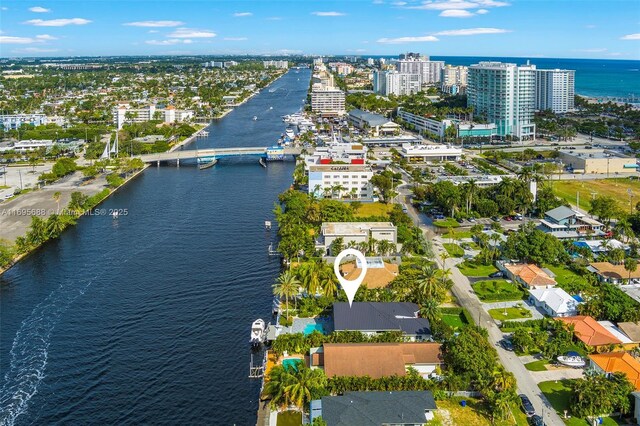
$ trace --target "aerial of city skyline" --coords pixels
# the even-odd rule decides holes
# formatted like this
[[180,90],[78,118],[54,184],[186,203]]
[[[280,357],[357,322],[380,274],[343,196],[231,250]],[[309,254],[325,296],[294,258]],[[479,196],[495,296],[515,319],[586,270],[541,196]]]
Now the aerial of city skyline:
[[351,2],[322,1],[286,2],[208,2],[192,1],[180,2],[179,8],[172,2],[129,2],[120,9],[109,2],[40,2],[4,1],[1,10],[3,26],[0,36],[1,57],[52,56],[226,54],[319,54],[388,55],[403,51],[418,51],[431,55],[589,58],[600,59],[640,59],[640,23],[637,3],[630,1],[616,2],[614,7],[607,1],[589,1],[589,7],[578,7],[578,2],[545,2],[543,7],[532,1],[456,0],[401,1],[374,0]]

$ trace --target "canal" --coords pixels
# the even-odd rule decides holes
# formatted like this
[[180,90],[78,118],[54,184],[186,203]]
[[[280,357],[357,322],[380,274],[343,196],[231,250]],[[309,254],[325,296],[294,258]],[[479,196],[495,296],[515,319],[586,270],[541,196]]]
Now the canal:
[[[279,271],[279,260],[267,257],[267,247],[276,235],[264,229],[264,221],[273,219],[272,209],[278,193],[290,186],[293,163],[270,163],[266,169],[259,166],[256,159],[223,159],[211,169],[199,171],[196,167],[152,167],[105,202],[101,207],[127,209],[128,213],[115,220],[108,216],[84,217],[58,240],[51,242],[0,277],[0,425],[55,424],[255,424],[259,383],[248,379],[250,355],[248,341],[251,322],[258,317],[269,319],[271,304],[271,285]],[[268,146],[275,143],[285,126],[279,117],[300,110],[309,85],[310,70],[291,70],[265,90],[208,128],[210,135],[187,148],[251,146]]]

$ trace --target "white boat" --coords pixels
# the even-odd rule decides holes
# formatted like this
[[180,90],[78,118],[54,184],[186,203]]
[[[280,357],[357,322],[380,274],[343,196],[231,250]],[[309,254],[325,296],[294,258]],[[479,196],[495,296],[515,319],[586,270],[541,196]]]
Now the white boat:
[[253,345],[259,345],[264,342],[266,336],[265,332],[266,328],[264,320],[260,319],[256,319],[252,324],[251,329],[251,334],[250,343]]
[[586,364],[585,359],[580,356],[576,356],[562,355],[564,356],[559,356],[557,357],[557,361],[561,364],[575,368],[584,367]]
[[257,116],[253,116],[252,119],[254,121],[255,121],[259,118]]
[[288,128],[285,131],[285,136],[289,138],[289,139],[293,139],[295,136],[295,134],[293,130],[294,129]]
[[274,108],[271,106],[270,105],[269,110],[272,110]]
[[112,214],[112,218],[114,219],[118,219],[119,216],[119,212],[117,211],[113,211]]

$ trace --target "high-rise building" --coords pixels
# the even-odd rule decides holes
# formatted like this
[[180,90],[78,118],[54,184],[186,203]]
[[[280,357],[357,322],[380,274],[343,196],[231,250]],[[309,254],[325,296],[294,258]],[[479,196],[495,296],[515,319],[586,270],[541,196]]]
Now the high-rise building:
[[420,74],[404,73],[396,71],[375,71],[373,77],[373,86],[374,92],[387,96],[391,94],[398,95],[408,95],[419,92],[422,86],[422,79]]
[[374,59],[372,58],[368,58],[367,61],[367,65],[369,66],[373,66],[374,64]]
[[446,65],[441,72],[441,88],[443,92],[454,94],[460,93],[465,91],[467,85],[468,67],[464,66],[458,66]]
[[536,69],[536,110],[543,110],[550,109],[556,113],[565,113],[574,110],[575,92],[574,86],[575,80],[575,70],[547,69]]
[[515,136],[521,139],[530,139],[535,138],[535,126],[533,119],[535,108],[535,98],[536,66],[530,64],[519,66],[512,63],[490,62],[480,62],[469,67],[467,93],[469,106],[473,107],[475,116],[496,124],[498,136]]
[[403,73],[418,74],[421,76],[422,84],[431,84],[439,82],[441,79],[441,72],[444,67],[444,61],[431,61],[428,57],[410,56],[416,54],[405,54],[406,58],[397,61],[396,66],[397,71]]
[[345,114],[345,93],[337,88],[313,88],[311,95],[311,105],[312,111],[317,112],[324,116],[336,116]]
[[287,69],[289,65],[287,61],[268,60],[270,61],[263,61],[263,66],[266,68],[272,67],[276,68]]

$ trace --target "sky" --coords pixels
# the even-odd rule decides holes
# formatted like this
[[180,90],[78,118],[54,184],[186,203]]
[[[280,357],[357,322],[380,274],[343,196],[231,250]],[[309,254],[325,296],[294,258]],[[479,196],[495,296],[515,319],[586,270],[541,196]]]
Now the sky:
[[65,0],[47,1],[3,0],[0,4],[0,56],[60,56],[220,54],[308,54],[394,55],[408,51],[437,56],[492,56],[617,59],[640,59],[640,0],[350,0],[336,1],[298,0],[282,1],[128,0]]

